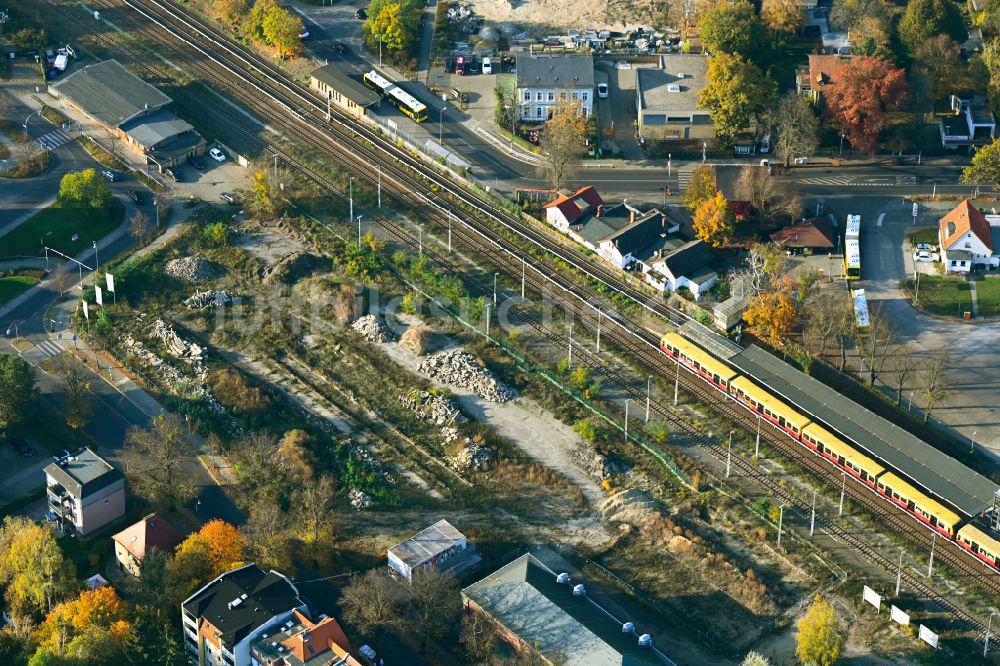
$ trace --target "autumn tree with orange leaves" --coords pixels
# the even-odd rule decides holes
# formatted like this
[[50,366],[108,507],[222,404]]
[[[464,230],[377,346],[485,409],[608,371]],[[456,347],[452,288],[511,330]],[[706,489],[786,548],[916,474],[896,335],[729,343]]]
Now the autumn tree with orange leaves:
[[716,248],[721,247],[729,241],[735,229],[735,217],[733,212],[730,208],[727,200],[721,192],[717,192],[713,197],[706,200],[695,211],[693,222],[693,227],[697,237]]
[[132,630],[131,609],[116,593],[112,587],[107,586],[91,590],[84,590],[77,598],[57,605],[46,617],[34,635],[41,651],[48,650],[54,654],[68,657],[87,658],[97,653],[108,657],[122,645]]
[[190,534],[177,548],[171,570],[179,584],[186,589],[192,589],[223,573],[245,564],[244,555],[248,545],[245,538],[236,527],[218,519],[207,522],[198,532]]
[[795,301],[787,290],[761,293],[752,300],[743,315],[744,321],[752,327],[758,336],[777,346],[782,344],[792,331],[796,314]]
[[836,83],[824,91],[829,113],[834,123],[855,150],[874,154],[877,150],[879,134],[886,125],[888,113],[900,110],[904,105],[909,92],[905,70],[883,59],[867,56],[855,58],[840,66],[834,76]]

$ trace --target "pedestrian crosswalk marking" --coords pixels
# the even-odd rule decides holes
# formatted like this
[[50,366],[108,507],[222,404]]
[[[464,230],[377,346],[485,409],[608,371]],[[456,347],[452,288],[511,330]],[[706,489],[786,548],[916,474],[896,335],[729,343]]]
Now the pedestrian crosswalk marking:
[[36,139],[40,146],[48,150],[51,150],[60,146],[72,140],[72,138],[66,130],[63,129],[59,129],[42,136]]
[[61,354],[64,350],[63,348],[53,341],[48,340],[44,340],[37,343],[36,347],[42,354],[44,358],[51,358]]

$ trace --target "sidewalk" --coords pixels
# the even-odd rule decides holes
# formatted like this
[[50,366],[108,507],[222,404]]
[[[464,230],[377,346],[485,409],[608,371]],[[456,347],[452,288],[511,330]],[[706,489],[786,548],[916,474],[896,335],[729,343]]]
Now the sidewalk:
[[57,195],[53,195],[38,204],[37,208],[27,211],[22,215],[0,228],[0,238],[36,215],[42,210],[55,204],[58,199]]
[[428,0],[423,14],[423,18],[421,34],[421,45],[417,61],[417,70],[416,74],[418,82],[427,85],[435,24],[437,0]]

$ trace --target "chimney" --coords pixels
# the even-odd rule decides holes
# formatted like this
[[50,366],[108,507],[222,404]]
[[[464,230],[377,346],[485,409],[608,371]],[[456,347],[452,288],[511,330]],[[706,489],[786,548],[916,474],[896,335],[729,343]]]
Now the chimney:
[[603,204],[599,204],[597,208],[597,216],[598,218],[603,217],[604,212],[604,208]]

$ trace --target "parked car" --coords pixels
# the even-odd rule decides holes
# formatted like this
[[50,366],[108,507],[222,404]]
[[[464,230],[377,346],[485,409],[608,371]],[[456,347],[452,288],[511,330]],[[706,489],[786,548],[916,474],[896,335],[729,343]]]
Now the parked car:
[[482,72],[485,76],[493,73],[493,68],[492,61],[490,57],[484,57],[482,61]]
[[334,48],[335,52],[340,55],[346,55],[348,51],[346,45],[341,42],[334,42]]
[[767,154],[770,150],[770,134],[766,134],[761,140],[759,147],[759,152],[763,154]]
[[166,168],[164,171],[165,175],[172,179],[176,182],[183,182],[182,173],[179,168]]
[[470,57],[467,61],[466,66],[466,72],[471,74],[475,74],[479,73],[479,64],[478,60],[474,57]]
[[365,9],[361,8],[355,12],[355,18],[359,20],[367,20],[367,13]]
[[209,150],[209,156],[214,160],[221,163],[226,161],[226,156],[219,147],[214,147]]
[[939,260],[939,256],[937,253],[924,250],[919,250],[913,254],[914,261],[921,262],[935,262]]
[[310,35],[309,31],[308,30],[304,30],[300,33],[299,34],[299,38],[302,40],[307,40]]
[[106,169],[101,172],[104,177],[110,182],[114,182],[118,181],[120,177],[118,173],[110,169]]
[[609,98],[609,87],[607,83],[597,83],[597,94],[599,98]]
[[933,252],[937,249],[934,245],[926,243],[918,243],[916,247],[918,251],[928,251]]
[[763,167],[768,167],[770,166],[769,161],[768,159],[761,159],[760,162],[760,166]]
[[18,437],[10,437],[8,441],[15,450],[23,457],[30,457],[35,454],[35,450],[22,439]]
[[806,157],[798,157],[794,159],[794,164],[797,165],[804,165],[808,163],[808,158]]
[[143,201],[142,193],[137,190],[129,190],[128,193],[129,198],[133,200],[137,204],[141,205]]
[[220,193],[220,198],[230,204],[235,204],[236,200],[234,196],[227,192]]

